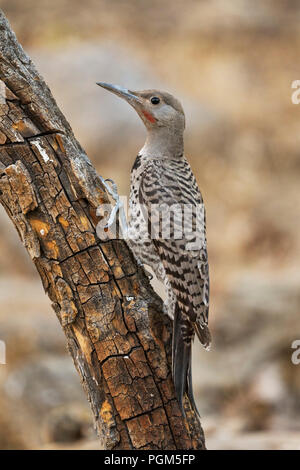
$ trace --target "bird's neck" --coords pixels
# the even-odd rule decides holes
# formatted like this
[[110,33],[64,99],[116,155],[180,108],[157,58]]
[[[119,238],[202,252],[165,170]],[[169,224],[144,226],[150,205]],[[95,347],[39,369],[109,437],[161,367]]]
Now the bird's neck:
[[160,128],[152,129],[148,130],[147,137],[144,145],[139,154],[149,158],[179,158],[183,155],[184,149],[183,133],[181,129],[171,129],[162,127]]

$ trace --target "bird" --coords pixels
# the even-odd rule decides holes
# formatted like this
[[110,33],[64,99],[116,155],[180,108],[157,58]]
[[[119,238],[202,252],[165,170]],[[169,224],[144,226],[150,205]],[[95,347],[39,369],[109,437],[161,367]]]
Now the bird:
[[[192,380],[192,343],[196,335],[205,349],[210,349],[211,337],[208,325],[209,301],[209,271],[206,236],[206,217],[203,199],[194,175],[184,153],[184,144],[185,114],[179,101],[169,93],[157,90],[132,91],[116,85],[97,81],[98,85],[123,99],[134,108],[144,124],[147,132],[145,144],[139,152],[132,166],[129,205],[129,220],[126,229],[126,240],[139,264],[150,266],[159,280],[164,283],[167,294],[165,310],[173,321],[172,348],[172,374],[177,400],[184,415],[184,395],[188,396],[192,408],[199,414],[194,398]],[[119,201],[117,194],[115,200]],[[120,209],[120,204],[115,210]]]

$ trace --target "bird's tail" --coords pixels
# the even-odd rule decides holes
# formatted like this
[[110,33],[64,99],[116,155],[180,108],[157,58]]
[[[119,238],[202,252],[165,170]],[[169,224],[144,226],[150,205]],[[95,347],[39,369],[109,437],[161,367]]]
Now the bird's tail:
[[182,412],[185,415],[183,404],[184,393],[186,393],[189,399],[191,405],[195,412],[199,415],[199,413],[194,400],[192,382],[192,368],[191,361],[192,357],[191,353],[192,349],[192,342],[194,335],[194,329],[192,324],[181,315],[179,306],[176,304],[174,317],[173,328],[172,355],[172,372],[176,395],[178,401]]

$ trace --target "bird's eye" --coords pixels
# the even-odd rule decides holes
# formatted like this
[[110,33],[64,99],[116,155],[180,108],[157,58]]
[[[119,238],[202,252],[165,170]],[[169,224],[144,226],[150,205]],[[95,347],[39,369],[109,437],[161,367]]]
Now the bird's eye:
[[155,105],[160,103],[160,99],[158,97],[154,96],[155,97],[152,97],[150,101],[151,101],[151,103]]

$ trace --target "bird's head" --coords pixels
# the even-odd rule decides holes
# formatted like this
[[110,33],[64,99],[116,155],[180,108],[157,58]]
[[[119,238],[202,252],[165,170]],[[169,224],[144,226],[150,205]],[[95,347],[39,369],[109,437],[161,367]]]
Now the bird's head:
[[185,118],[183,109],[179,101],[170,94],[169,93],[156,90],[132,91],[115,85],[99,82],[97,84],[127,101],[136,111],[144,123],[147,129],[151,131],[156,129],[167,128],[175,132],[183,132],[185,125]]

